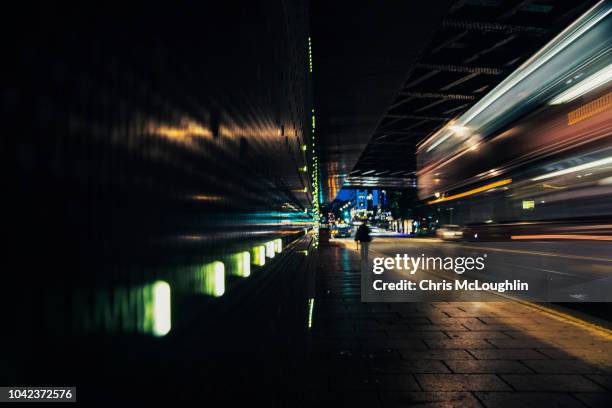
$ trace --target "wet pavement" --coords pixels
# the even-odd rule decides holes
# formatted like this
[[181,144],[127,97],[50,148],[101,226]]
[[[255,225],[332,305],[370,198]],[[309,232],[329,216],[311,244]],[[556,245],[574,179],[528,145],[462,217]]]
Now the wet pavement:
[[362,303],[360,296],[360,278],[358,254],[352,248],[332,241],[331,245],[321,249],[312,325],[312,353],[303,361],[296,361],[289,378],[293,386],[299,385],[301,406],[398,407],[402,406],[453,407],[544,407],[608,407],[612,402],[612,337],[608,331],[528,303],[508,301],[498,302],[374,303]]
[[[612,345],[610,333],[525,303],[507,302],[361,303],[359,261],[350,241],[348,248],[335,242],[307,254],[301,246],[269,261],[266,269],[254,270],[248,282],[202,304],[200,297],[189,297],[175,303],[174,314],[177,320],[170,335],[160,338],[130,335],[106,336],[58,337],[54,343],[32,335],[28,342],[10,347],[13,365],[4,364],[0,373],[8,384],[44,384],[50,381],[77,385],[81,403],[114,406],[139,406],[152,403],[217,406],[313,407],[517,407],[608,407],[612,388]],[[372,251],[378,250],[374,241]]]

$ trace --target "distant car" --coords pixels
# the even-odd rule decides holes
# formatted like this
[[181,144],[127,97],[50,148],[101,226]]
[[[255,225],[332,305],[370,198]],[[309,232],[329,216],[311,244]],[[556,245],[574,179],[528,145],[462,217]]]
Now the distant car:
[[436,236],[441,239],[446,240],[459,240],[463,238],[463,231],[461,227],[457,225],[443,225],[436,230]]
[[336,225],[332,231],[332,234],[334,238],[350,238],[352,235],[353,231],[351,227],[347,225],[345,226],[340,225]]

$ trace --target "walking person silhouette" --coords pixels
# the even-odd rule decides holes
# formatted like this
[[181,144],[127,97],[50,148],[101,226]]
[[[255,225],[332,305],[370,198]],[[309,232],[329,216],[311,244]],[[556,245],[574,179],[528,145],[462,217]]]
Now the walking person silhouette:
[[355,240],[357,243],[357,247],[361,246],[361,258],[362,264],[367,264],[368,260],[369,243],[370,243],[372,239],[370,235],[370,230],[365,221],[359,226],[355,235]]

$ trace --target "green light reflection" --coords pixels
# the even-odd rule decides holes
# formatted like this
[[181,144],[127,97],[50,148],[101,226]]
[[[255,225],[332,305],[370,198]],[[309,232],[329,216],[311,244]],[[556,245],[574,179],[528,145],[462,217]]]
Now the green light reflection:
[[222,261],[215,261],[211,263],[203,265],[196,273],[195,280],[196,292],[218,297],[222,296],[225,292],[225,267]]
[[160,337],[167,335],[170,331],[172,326],[171,287],[167,281],[158,280],[152,283],[134,287],[96,288],[94,291],[80,290],[73,292],[71,301],[73,306],[72,329],[78,332],[138,333]]
[[265,266],[266,248],[263,244],[259,246],[253,247],[251,251],[252,259],[252,263],[257,266]]

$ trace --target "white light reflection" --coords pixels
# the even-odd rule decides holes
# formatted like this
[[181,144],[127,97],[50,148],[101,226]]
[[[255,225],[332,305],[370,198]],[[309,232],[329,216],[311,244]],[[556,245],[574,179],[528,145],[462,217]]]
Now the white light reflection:
[[153,296],[153,335],[157,337],[165,336],[171,330],[171,294],[170,285],[166,282],[161,280],[154,283],[152,292]]
[[552,105],[569,102],[612,80],[612,63],[606,67],[595,73],[557,96],[548,103]]
[[531,180],[537,181],[568,174],[592,168],[609,164],[612,164],[612,157],[608,157],[603,159],[597,160],[591,162],[561,170],[549,173],[536,177]]

